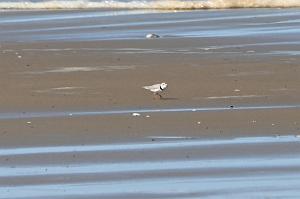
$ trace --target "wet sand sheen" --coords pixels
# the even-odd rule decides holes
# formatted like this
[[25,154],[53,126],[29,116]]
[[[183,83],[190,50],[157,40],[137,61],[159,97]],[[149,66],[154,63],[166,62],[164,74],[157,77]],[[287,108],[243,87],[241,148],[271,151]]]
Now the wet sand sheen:
[[[104,197],[109,198],[136,198],[196,198],[200,197],[211,198],[217,198],[221,196],[240,197],[280,196],[291,197],[299,195],[299,175],[300,159],[299,152],[300,138],[295,136],[281,136],[277,137],[260,137],[220,140],[194,140],[179,138],[174,140],[161,137],[157,141],[147,142],[122,143],[106,145],[27,148],[5,149],[0,149],[1,170],[0,175],[1,193],[0,198],[23,198],[32,197],[71,198],[75,197],[88,198]],[[47,162],[51,156],[51,164]],[[105,159],[99,157],[111,157]]]
[[169,113],[192,112],[212,112],[225,111],[229,111],[262,110],[290,109],[296,110],[300,108],[300,105],[296,104],[294,105],[280,105],[258,106],[238,106],[236,107],[232,105],[228,107],[204,107],[182,108],[171,108],[149,109],[141,109],[143,108],[138,109],[116,110],[94,111],[76,111],[54,112],[33,112],[11,113],[0,113],[0,120],[24,119],[39,118],[49,118],[64,117],[62,118],[69,117],[92,116],[118,115],[120,115],[127,114],[125,115],[131,114],[135,116],[134,114],[139,113],[147,114],[154,113]]
[[[147,33],[154,31],[165,38],[179,38],[183,37],[200,38],[245,37],[260,36],[288,35],[292,38],[296,38],[299,33],[299,8],[292,9],[244,9],[226,10],[192,11],[178,12],[155,10],[87,10],[53,11],[21,11],[13,13],[13,17],[6,16],[0,19],[0,41],[20,42],[49,41],[86,41],[109,40],[143,39]],[[22,27],[16,29],[15,26]]]

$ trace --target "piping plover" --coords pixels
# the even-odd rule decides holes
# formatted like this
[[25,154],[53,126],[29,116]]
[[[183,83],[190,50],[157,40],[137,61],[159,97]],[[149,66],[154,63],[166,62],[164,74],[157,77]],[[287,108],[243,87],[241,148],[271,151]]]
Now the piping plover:
[[160,99],[163,97],[159,94],[167,88],[167,84],[165,83],[159,83],[161,84],[156,84],[149,86],[144,86],[143,88],[147,90],[150,90],[155,96],[159,96]]

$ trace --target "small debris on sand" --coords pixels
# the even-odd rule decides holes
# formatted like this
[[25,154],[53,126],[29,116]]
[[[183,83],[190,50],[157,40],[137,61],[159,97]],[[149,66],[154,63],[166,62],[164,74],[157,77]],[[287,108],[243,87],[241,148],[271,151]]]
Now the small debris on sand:
[[132,116],[140,116],[140,114],[138,113],[132,113]]
[[149,118],[150,116],[151,115],[146,115],[146,118]]
[[240,92],[240,90],[239,89],[235,89],[234,92]]
[[150,33],[151,34],[147,34],[146,37],[148,39],[160,38],[160,36],[156,34]]
[[27,120],[26,124],[32,124],[32,122],[28,121]]

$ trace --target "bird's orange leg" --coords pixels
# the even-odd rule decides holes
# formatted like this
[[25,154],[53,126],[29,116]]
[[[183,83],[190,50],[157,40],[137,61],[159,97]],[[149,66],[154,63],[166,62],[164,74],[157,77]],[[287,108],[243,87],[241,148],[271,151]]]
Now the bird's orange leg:
[[156,93],[154,93],[154,99],[162,99],[162,96],[160,94]]

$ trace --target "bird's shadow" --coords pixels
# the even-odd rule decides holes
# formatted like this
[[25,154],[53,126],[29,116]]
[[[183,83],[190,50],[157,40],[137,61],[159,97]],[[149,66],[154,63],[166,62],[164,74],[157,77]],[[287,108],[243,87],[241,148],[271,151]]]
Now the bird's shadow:
[[170,100],[179,100],[179,98],[169,97],[163,97],[159,100],[167,100],[165,101]]

